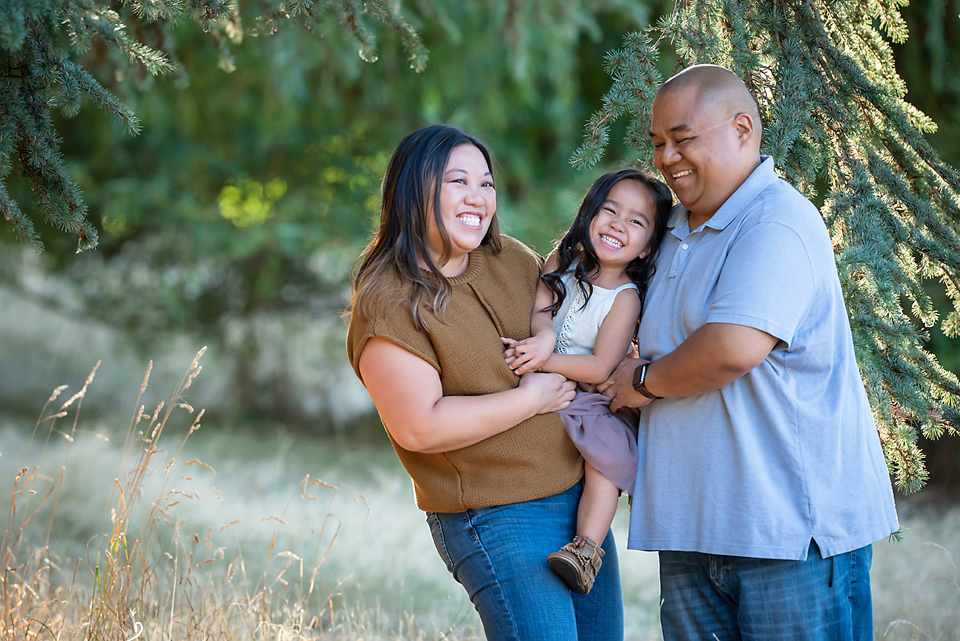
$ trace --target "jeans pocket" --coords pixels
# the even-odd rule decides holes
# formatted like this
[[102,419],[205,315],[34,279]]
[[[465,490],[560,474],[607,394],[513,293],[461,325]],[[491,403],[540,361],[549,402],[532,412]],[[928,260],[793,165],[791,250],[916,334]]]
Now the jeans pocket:
[[454,570],[453,563],[449,556],[443,536],[442,527],[438,515],[432,512],[426,512],[426,520],[430,529],[431,535],[439,555],[446,565],[448,571],[452,574]]

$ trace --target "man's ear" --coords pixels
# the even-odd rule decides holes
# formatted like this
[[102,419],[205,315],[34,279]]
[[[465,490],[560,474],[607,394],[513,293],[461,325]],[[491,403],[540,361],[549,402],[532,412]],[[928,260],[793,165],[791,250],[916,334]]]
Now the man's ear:
[[741,113],[734,117],[734,124],[739,138],[745,142],[749,142],[755,133],[755,124],[754,119],[749,113]]

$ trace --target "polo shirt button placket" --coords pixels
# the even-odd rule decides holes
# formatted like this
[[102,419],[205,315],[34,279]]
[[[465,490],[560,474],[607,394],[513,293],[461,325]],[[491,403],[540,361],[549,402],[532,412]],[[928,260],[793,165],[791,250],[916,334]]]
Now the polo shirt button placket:
[[676,253],[672,262],[671,268],[668,275],[670,277],[675,277],[681,272],[689,257],[689,250],[691,246],[689,242],[682,240],[679,249]]

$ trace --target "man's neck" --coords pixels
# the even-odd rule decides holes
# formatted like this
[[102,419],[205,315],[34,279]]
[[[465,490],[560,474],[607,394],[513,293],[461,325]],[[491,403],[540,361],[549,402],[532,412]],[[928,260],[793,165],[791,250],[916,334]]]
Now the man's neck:
[[701,214],[697,214],[693,212],[689,212],[688,222],[689,228],[691,232],[697,229],[710,219],[713,215],[713,213],[707,215]]
[[[744,169],[742,173],[742,178],[737,185],[728,195],[720,206],[721,208],[726,202],[750,177],[762,163],[762,159],[758,153],[756,161]],[[705,213],[696,213],[689,210],[689,225],[690,231],[696,230],[710,219],[720,209]]]

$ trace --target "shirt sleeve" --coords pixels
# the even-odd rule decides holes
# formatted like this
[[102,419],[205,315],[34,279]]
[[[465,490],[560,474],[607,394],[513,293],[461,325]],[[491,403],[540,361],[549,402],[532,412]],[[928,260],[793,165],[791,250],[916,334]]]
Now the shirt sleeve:
[[386,338],[427,362],[440,372],[439,361],[426,331],[416,329],[406,301],[393,302],[382,305],[379,313],[372,319],[365,319],[356,315],[352,316],[347,335],[347,350],[348,358],[358,378],[362,379],[359,367],[360,356],[368,340],[374,337]]
[[706,322],[739,324],[763,331],[788,344],[792,342],[798,327],[810,306],[814,290],[814,273],[808,248],[795,230],[779,222],[764,222],[745,231],[730,248],[717,282],[717,288]]

